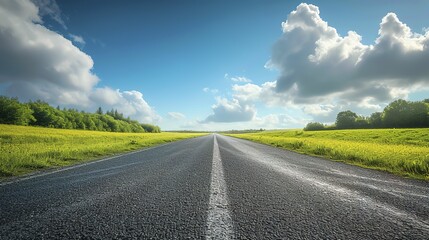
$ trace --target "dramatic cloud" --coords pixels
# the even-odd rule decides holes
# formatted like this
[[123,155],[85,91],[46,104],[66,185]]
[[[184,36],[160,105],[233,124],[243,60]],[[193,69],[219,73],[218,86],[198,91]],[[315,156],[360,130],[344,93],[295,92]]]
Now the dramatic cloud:
[[168,112],[168,117],[173,120],[182,120],[186,118],[184,114],[177,112]]
[[[112,107],[119,109],[125,114],[143,121],[153,122],[159,119],[148,104],[144,100],[142,94],[136,91],[127,91],[121,92],[105,88],[95,88],[100,79],[92,71],[94,63],[90,56],[86,54],[61,35],[44,27],[41,18],[38,7],[28,0],[5,0],[0,2],[0,85],[6,95],[18,97],[22,100],[37,99],[45,100],[54,105],[71,106],[87,109],[92,109],[98,106]],[[40,6],[45,6],[39,10],[44,11],[48,14],[61,13],[55,9],[54,1],[38,1]],[[46,10],[47,6],[52,6],[52,11]]]
[[398,97],[403,97],[418,87],[429,85],[429,69],[426,65],[429,60],[429,33],[427,32],[423,35],[412,32],[408,26],[400,21],[394,13],[388,13],[381,21],[379,35],[374,45],[363,45],[360,37],[356,32],[351,31],[344,37],[340,36],[335,29],[322,20],[317,6],[306,4],[300,4],[295,11],[291,12],[286,21],[282,23],[283,35],[273,47],[271,60],[267,63],[267,67],[276,69],[280,71],[280,76],[276,82],[275,92],[282,94],[295,103],[304,104],[319,102],[330,103],[333,99],[347,101],[373,103],[366,106],[375,107],[375,102],[386,102]]
[[249,121],[253,120],[256,114],[256,110],[253,106],[246,104],[242,104],[238,99],[233,99],[230,101],[224,98],[217,98],[217,103],[212,106],[213,113],[206,118],[204,122],[238,122]]
[[[429,87],[429,69],[426,65],[429,60],[429,32],[422,34],[413,33],[407,25],[401,22],[394,13],[388,13],[381,21],[379,32],[379,37],[375,40],[374,45],[366,45],[361,42],[361,37],[355,32],[351,31],[344,37],[340,36],[335,29],[327,24],[321,17],[317,6],[306,4],[300,4],[295,11],[291,12],[286,21],[282,23],[283,35],[273,46],[271,59],[267,63],[265,67],[278,70],[280,74],[277,80],[259,85],[248,83],[232,85],[233,98],[242,104],[252,105],[260,101],[268,106],[299,110],[319,121],[326,122],[334,122],[337,112],[349,109],[365,115],[382,109],[385,104],[397,98],[407,98],[408,94],[424,87]],[[268,122],[275,122],[275,116],[267,116]]]
[[36,6],[28,1],[21,0],[17,1],[6,0],[0,2],[0,79],[0,83],[7,83],[9,86],[9,93],[19,96],[25,96],[28,92],[32,98],[38,95],[43,99],[47,98],[60,104],[67,104],[65,103],[88,105],[88,100],[87,93],[97,84],[99,80],[97,76],[91,72],[93,65],[93,61],[90,56],[82,52],[68,40],[62,36],[40,25],[40,17]]

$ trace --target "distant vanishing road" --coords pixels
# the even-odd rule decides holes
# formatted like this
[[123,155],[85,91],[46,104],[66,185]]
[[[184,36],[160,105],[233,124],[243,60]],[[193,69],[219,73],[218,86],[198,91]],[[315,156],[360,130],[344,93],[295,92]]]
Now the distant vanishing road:
[[64,169],[54,172],[36,175],[10,182],[0,183],[0,239],[188,239],[429,239],[429,182],[410,180],[384,173],[303,155],[247,141],[219,135],[207,136],[185,140],[107,159]]

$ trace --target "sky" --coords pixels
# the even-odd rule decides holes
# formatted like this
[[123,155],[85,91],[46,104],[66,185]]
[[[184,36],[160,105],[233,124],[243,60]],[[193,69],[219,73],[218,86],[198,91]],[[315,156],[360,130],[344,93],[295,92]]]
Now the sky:
[[91,112],[102,106],[103,110],[116,109],[135,120],[158,125],[164,130],[205,130],[301,128],[313,121],[332,123],[339,111],[350,110],[365,116],[382,109],[394,99],[421,100],[429,97],[429,23],[427,16],[429,1],[420,0],[404,1],[397,0],[301,1],[254,0],[238,1],[208,1],[186,0],[173,1],[103,0],[59,1],[51,0],[1,0],[0,5],[0,94],[18,98],[22,101],[41,99],[54,106],[69,107]]

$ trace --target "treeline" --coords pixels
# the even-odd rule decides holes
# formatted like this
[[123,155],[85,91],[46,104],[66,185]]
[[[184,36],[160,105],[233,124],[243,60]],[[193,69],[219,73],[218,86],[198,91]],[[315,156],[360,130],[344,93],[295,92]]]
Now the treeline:
[[382,112],[377,112],[373,113],[368,117],[360,116],[350,110],[337,113],[336,121],[334,125],[326,125],[321,123],[315,122],[308,123],[304,130],[310,131],[313,130],[322,130],[345,129],[359,129],[382,128],[422,128],[429,127],[429,98],[422,101],[408,101],[400,99],[390,103]]
[[22,103],[16,98],[9,98],[4,96],[0,96],[0,124],[9,124],[20,125],[39,126],[53,128],[90,130],[116,132],[134,132],[138,133],[149,132],[156,133],[161,132],[161,129],[157,126],[149,124],[143,124],[129,118],[125,118],[123,114],[113,109],[104,113],[101,107],[94,113],[90,113],[73,109],[66,109],[54,108],[47,103],[39,100],[34,102]]

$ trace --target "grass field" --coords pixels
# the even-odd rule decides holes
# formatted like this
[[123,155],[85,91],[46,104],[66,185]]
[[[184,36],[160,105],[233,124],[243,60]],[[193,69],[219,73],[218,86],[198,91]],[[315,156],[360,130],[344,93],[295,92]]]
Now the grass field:
[[375,169],[382,170],[401,175],[421,179],[429,180],[429,129],[377,129],[375,130],[348,130],[314,131],[288,130],[284,131],[268,131],[255,133],[235,134],[226,134],[231,136],[250,140],[283,148],[306,154],[320,156],[331,159],[342,161],[360,166]]
[[5,125],[0,125],[0,177],[17,176],[37,170],[74,164],[94,159],[113,154],[139,149],[182,139],[205,135],[201,133],[120,133],[74,130],[67,130],[46,128]]

